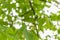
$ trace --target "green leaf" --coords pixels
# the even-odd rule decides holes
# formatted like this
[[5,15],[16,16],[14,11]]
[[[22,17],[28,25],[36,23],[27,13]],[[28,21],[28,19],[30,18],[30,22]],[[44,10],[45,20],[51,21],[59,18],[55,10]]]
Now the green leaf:
[[2,3],[7,0],[0,0],[0,3]]
[[59,27],[58,32],[60,35],[60,29]]
[[44,24],[45,20],[44,18],[39,18],[38,21],[38,28],[39,30],[43,30],[44,27],[42,25]]
[[[24,14],[24,21],[30,22],[34,23],[35,22],[33,16],[34,16],[33,12],[29,11],[29,12]],[[31,15],[32,18],[30,18]]]
[[8,23],[3,21],[3,19],[0,20],[0,25],[8,25]]
[[24,31],[24,35],[26,39],[27,40],[38,40],[37,36],[35,35],[33,31],[31,32],[30,32],[25,29]]
[[24,38],[23,36],[22,38],[24,30],[26,29],[26,25],[23,23],[22,22],[22,27],[17,31],[16,35],[17,39],[23,40]]
[[57,19],[57,15],[56,14],[52,14],[50,17],[52,21],[56,21]]
[[12,21],[12,17],[9,15],[7,15],[8,22],[9,20],[11,22]]
[[47,29],[56,30],[56,28],[55,27],[49,19],[47,16],[45,20],[46,20],[46,23],[45,28]]

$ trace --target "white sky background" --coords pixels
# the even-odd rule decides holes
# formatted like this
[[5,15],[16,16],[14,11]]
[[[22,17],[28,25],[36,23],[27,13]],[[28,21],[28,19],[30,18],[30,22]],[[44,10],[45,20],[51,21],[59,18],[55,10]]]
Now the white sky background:
[[[60,11],[59,7],[60,9],[60,4],[55,3],[57,2],[52,2],[50,3],[46,2],[47,5],[50,5],[50,8],[46,7],[43,9],[45,11],[45,15],[46,13],[49,17],[51,14],[51,12],[57,15],[60,15],[56,12]],[[58,2],[59,2],[59,1],[58,0]],[[57,6],[57,7],[56,8],[56,6]]]
[[[57,12],[60,11],[59,7],[60,8],[60,4],[57,4],[55,2],[49,3],[48,2],[46,4],[51,6],[49,9],[48,7],[44,7],[44,9],[43,10],[44,10],[46,15],[50,16],[51,15],[51,12],[57,15],[60,15]],[[48,40],[58,40],[58,39],[55,39],[54,35],[58,35],[58,32],[57,31],[53,31],[48,29],[46,30],[46,29],[44,29],[44,32],[41,31],[39,33],[42,39],[42,40],[44,40],[47,35],[50,35],[52,37],[50,38],[49,37],[47,38]],[[14,25],[16,29],[18,29],[21,28],[23,26],[18,24],[18,23],[15,23]],[[56,25],[56,27],[58,29],[60,28],[60,26],[58,26],[56,21],[52,21],[53,24]],[[13,14],[15,16],[17,15],[18,16],[18,15],[13,8],[12,11],[14,14]],[[22,22],[21,19],[19,16],[16,22]],[[17,2],[14,0],[11,2],[11,4]],[[17,8],[19,6],[18,3],[16,5],[17,5]],[[57,0],[60,3],[60,0]],[[8,14],[8,11],[5,13]],[[27,25],[29,25],[29,24],[26,22]],[[26,29],[31,30],[29,28]],[[20,12],[23,12],[20,10]],[[0,17],[1,20],[2,17]],[[11,19],[14,20],[14,18]],[[60,24],[60,21],[59,21],[59,24]],[[31,22],[30,25],[32,25]],[[7,18],[5,17],[5,19]],[[5,22],[6,20],[4,20]],[[55,6],[55,5],[57,5]],[[56,6],[58,6],[56,7]],[[47,10],[49,10],[47,11]],[[57,7],[58,7],[58,8]],[[4,10],[4,9],[3,9]],[[18,10],[18,9],[17,9]],[[9,26],[9,25],[8,25]],[[60,35],[60,34],[59,35]]]

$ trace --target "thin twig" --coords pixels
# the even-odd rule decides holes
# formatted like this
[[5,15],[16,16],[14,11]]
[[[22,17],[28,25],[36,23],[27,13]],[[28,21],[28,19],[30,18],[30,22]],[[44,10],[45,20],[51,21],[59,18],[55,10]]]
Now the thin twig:
[[[35,16],[35,20],[36,22],[36,18],[37,18],[35,14],[35,10],[33,8],[31,1],[29,1],[29,2],[31,9],[33,12]],[[39,36],[38,29],[37,28],[35,22],[34,24],[36,28],[35,30],[36,30],[38,38]]]

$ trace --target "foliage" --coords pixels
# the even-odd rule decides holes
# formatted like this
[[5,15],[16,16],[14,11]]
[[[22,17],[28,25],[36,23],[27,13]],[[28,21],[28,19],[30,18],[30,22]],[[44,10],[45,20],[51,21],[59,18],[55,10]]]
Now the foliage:
[[[49,5],[46,4],[46,2],[51,3],[51,1],[53,1],[56,2],[56,0],[55,1],[54,0],[48,0],[47,2],[46,0],[16,0],[16,1],[12,2],[12,0],[0,0],[0,40],[25,40],[26,39],[26,40],[39,40],[40,39],[42,40],[41,37],[39,36],[39,31],[43,31],[45,27],[45,29],[49,29],[54,31],[57,30],[56,28],[55,25],[53,25],[51,21],[60,21],[60,14],[58,16],[55,14],[52,13],[52,15],[51,16],[48,16],[48,15],[44,14],[44,11],[43,10],[44,7],[50,7]],[[19,25],[22,25],[22,27],[20,29],[17,29],[13,26],[16,23],[17,17],[18,19],[21,18],[20,20],[23,22],[17,22]],[[19,15],[14,15],[14,13],[10,11],[13,11],[13,9],[15,10],[16,13]],[[32,25],[28,26],[26,24],[25,22],[27,22],[27,23],[31,23]],[[58,29],[58,33],[60,33],[60,29]],[[27,30],[27,27],[29,27],[30,30]],[[43,25],[46,22],[46,24],[44,26]],[[16,6],[16,4],[20,6]],[[57,37],[59,40],[60,38]],[[42,13],[39,12],[42,11]],[[14,20],[12,20],[14,18]],[[37,28],[37,26],[39,27]],[[42,18],[43,15],[43,18]],[[18,17],[19,17],[19,18]]]

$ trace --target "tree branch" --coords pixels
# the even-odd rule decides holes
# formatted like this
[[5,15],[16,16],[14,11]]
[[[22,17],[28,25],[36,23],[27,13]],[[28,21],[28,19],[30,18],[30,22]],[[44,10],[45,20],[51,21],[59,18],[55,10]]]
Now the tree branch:
[[[34,11],[33,6],[30,0],[29,2],[31,9],[32,10],[34,15],[35,15],[35,20],[34,18],[35,22],[37,17],[38,18],[37,14],[36,16],[35,13],[35,9]],[[35,29],[37,33],[38,38],[39,36],[38,30],[35,23],[32,24],[34,24],[36,29]]]

